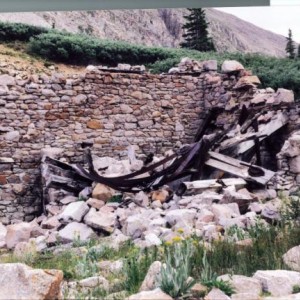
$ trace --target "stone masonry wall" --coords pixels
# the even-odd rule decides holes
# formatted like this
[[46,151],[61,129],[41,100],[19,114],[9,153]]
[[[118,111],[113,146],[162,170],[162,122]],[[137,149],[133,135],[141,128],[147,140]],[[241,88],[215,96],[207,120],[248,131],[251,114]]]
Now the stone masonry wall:
[[228,127],[233,118],[231,110],[240,105],[241,101],[247,101],[252,98],[256,88],[246,80],[250,74],[245,71],[232,75],[222,74],[210,70],[191,75],[165,75],[137,74],[105,71],[92,67],[84,74],[67,77],[54,72],[51,76],[35,75],[25,79],[5,74],[0,75],[0,222],[7,224],[22,219],[29,221],[41,212],[39,181],[40,151],[46,147],[57,147],[65,149],[63,155],[69,162],[82,162],[83,154],[81,142],[93,142],[93,153],[102,156],[125,157],[128,145],[135,145],[139,153],[152,151],[162,154],[168,150],[192,142],[204,114],[210,107],[219,107],[225,109],[216,122],[220,126]]
[[81,142],[94,142],[93,153],[103,156],[125,156],[128,144],[136,145],[140,152],[154,151],[160,153],[183,144],[192,142],[203,112],[207,107],[226,101],[227,90],[235,84],[236,79],[213,71],[205,72],[196,77],[189,75],[163,75],[111,73],[93,69],[84,74],[67,78],[63,75],[55,73],[50,77],[45,75],[35,76],[25,80],[7,75],[0,75],[0,222],[7,223],[22,219],[31,220],[41,209],[38,186],[40,157],[40,149],[47,147],[59,147],[64,149],[64,156],[71,162],[80,162],[82,158]]

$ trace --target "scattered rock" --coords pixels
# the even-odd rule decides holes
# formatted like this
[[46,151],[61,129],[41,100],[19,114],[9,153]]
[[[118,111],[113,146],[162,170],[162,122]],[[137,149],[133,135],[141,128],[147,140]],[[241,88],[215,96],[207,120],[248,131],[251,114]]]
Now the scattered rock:
[[244,70],[244,69],[243,65],[236,61],[232,60],[227,60],[223,62],[221,69],[223,73],[230,73],[238,71]]
[[63,278],[63,272],[59,270],[51,270],[33,269],[23,264],[17,263],[15,264],[0,264],[0,287],[1,285],[0,296],[1,299],[34,299],[38,300],[55,299],[62,299],[61,288],[60,288]]
[[106,212],[99,211],[97,212],[95,208],[91,208],[87,214],[84,218],[84,223],[95,229],[99,229],[109,233],[112,233],[114,229],[115,225],[115,217],[114,213],[108,212],[104,213]]
[[137,294],[132,295],[126,300],[172,300],[172,297],[171,297],[163,292],[160,288],[157,288],[157,289],[150,291],[144,291],[140,292]]
[[18,243],[22,242],[26,242],[30,239],[32,227],[33,226],[29,223],[22,222],[20,223],[9,225],[7,227],[7,232],[5,240],[8,249],[13,249]]
[[215,288],[213,288],[204,298],[204,300],[230,300],[230,297],[225,294],[224,292],[219,289]]
[[79,239],[82,241],[87,241],[97,237],[97,236],[93,230],[85,224],[76,222],[71,222],[73,223],[70,223],[64,228],[58,232],[58,235],[61,240],[65,242],[73,242],[74,240]]
[[294,98],[294,92],[292,90],[282,89],[284,88],[279,88],[274,96],[274,99],[276,104],[283,103],[293,103],[295,99]]
[[[297,246],[290,249],[290,250],[283,255],[283,260],[286,265],[292,270],[299,272],[300,272],[300,246]],[[300,283],[299,284],[300,286]]]
[[294,271],[278,270],[270,270],[266,271],[258,271],[254,274],[253,278],[257,279],[262,283],[263,291],[268,292],[277,297],[292,294],[293,290],[293,286],[300,284],[300,273]]
[[92,194],[92,198],[94,198],[106,202],[111,199],[115,194],[116,196],[116,191],[107,186],[106,186],[102,184],[98,183],[93,190]]
[[108,280],[101,276],[93,276],[95,277],[91,277],[83,279],[78,282],[81,287],[93,288],[98,287],[102,289],[107,290],[109,289],[109,284]]
[[234,288],[235,294],[252,293],[250,294],[255,295],[255,299],[256,297],[257,299],[262,292],[262,287],[260,282],[258,279],[244,276],[240,275],[223,275],[216,278],[219,280],[228,281],[232,286]]
[[81,222],[82,218],[86,215],[89,210],[89,208],[87,204],[83,201],[76,201],[78,202],[73,202],[69,204],[59,216],[58,218],[59,222],[63,223],[64,224],[70,223],[75,221],[76,222]]
[[159,287],[159,278],[161,271],[161,269],[162,265],[160,261],[154,261],[149,268],[144,280],[140,288],[140,292],[145,291],[150,291],[158,287]]
[[104,201],[92,198],[89,198],[86,202],[88,205],[98,210],[105,205],[105,202]]

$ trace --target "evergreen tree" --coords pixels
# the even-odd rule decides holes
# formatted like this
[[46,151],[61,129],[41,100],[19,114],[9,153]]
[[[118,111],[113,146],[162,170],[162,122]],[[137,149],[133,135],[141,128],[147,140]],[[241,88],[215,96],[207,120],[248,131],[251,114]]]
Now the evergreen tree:
[[300,43],[298,46],[298,51],[297,56],[299,60],[300,57]]
[[295,47],[294,42],[292,38],[292,33],[291,29],[289,29],[287,40],[286,48],[285,49],[287,54],[290,59],[296,58],[295,57]]
[[181,43],[181,47],[186,48],[192,49],[200,51],[216,51],[212,38],[208,37],[208,24],[206,20],[205,11],[201,8],[196,9],[188,9],[190,12],[190,14],[183,17],[186,19],[186,23],[182,27],[184,31],[183,37],[185,41]]

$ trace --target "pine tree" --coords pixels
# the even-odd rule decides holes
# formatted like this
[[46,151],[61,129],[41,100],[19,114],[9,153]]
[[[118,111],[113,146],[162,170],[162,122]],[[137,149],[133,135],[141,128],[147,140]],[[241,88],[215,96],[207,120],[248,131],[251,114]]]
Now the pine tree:
[[298,60],[300,57],[300,43],[298,46],[298,51],[297,56]]
[[183,17],[186,19],[186,23],[182,27],[184,31],[183,37],[185,41],[181,43],[180,47],[192,49],[200,51],[216,51],[212,38],[208,37],[208,24],[206,20],[205,11],[201,8],[197,9],[188,9],[190,12],[190,14]]
[[294,42],[292,37],[292,33],[291,29],[289,29],[287,40],[286,48],[285,49],[287,54],[290,59],[294,59],[295,57],[295,47]]

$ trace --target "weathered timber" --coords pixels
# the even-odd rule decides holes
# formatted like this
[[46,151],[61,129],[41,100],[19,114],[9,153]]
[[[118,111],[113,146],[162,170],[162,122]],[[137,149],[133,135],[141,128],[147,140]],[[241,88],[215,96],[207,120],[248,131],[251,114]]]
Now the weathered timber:
[[[280,112],[268,123],[266,124],[260,124],[259,127],[259,142],[262,142],[265,138],[269,136],[281,128],[288,123],[288,116]],[[237,151],[239,155],[243,154],[255,146],[255,141],[251,140],[242,143],[238,145],[238,151]]]
[[[266,185],[271,178],[275,175],[275,172],[268,170],[258,166],[252,165],[247,164],[241,161],[222,154],[210,151],[209,154],[210,158],[204,163],[207,165],[223,171],[239,177],[245,180],[250,182],[254,182],[262,185]],[[249,175],[249,168],[257,168],[263,171],[264,175],[258,177]]]

